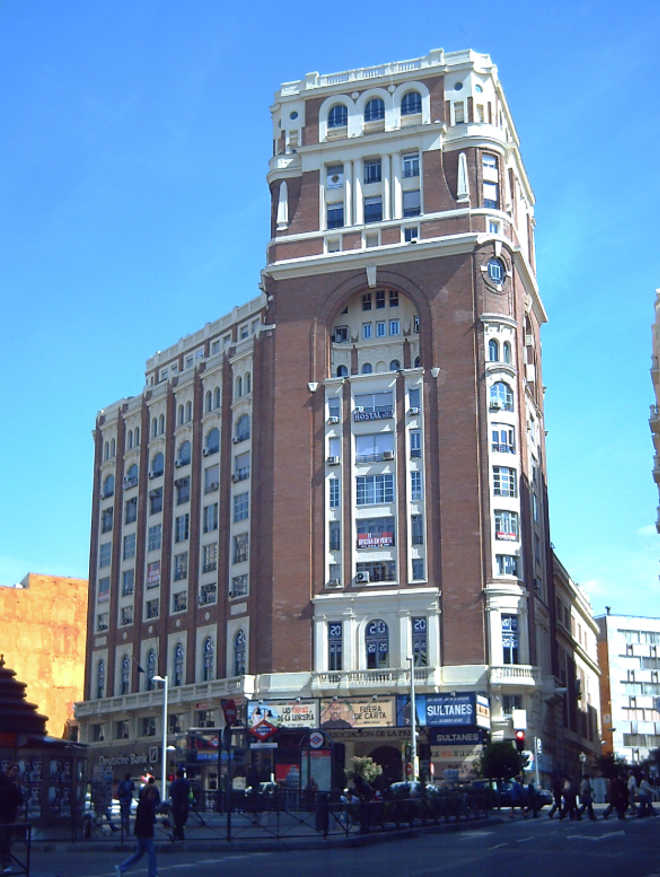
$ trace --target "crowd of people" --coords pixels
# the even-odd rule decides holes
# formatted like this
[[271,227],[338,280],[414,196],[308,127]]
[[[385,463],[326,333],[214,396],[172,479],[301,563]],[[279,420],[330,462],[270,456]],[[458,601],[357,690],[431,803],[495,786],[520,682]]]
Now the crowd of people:
[[[625,819],[628,810],[632,816],[639,818],[656,815],[652,805],[654,791],[645,773],[641,772],[639,785],[634,771],[630,769],[621,773],[609,781],[607,792],[607,805],[602,818],[607,819],[614,811],[619,819]],[[548,814],[551,819],[557,813],[560,819],[580,820],[585,813],[591,821],[597,819],[593,809],[594,793],[590,775],[586,772],[578,784],[568,775],[556,774],[552,782],[553,805]]]

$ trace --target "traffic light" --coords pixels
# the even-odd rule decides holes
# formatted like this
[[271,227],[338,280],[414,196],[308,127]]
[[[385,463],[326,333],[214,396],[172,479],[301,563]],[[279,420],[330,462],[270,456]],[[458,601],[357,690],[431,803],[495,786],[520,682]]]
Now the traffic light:
[[517,730],[515,733],[516,748],[519,753],[523,752],[525,748],[525,732],[522,730]]

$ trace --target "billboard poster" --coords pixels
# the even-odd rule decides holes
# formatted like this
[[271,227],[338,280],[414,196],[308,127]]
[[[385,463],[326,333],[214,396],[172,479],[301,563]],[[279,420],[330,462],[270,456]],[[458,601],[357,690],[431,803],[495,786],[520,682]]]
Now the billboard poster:
[[358,697],[349,699],[321,699],[320,706],[321,711],[319,727],[325,729],[391,727],[395,726],[395,703],[392,697],[380,697],[376,700],[370,697]]
[[[398,695],[396,699],[396,705],[397,717],[396,724],[400,727],[410,727],[411,723],[411,699],[410,695]],[[416,716],[416,722],[418,727],[422,727],[426,725],[426,694],[417,694],[415,698]]]
[[248,728],[252,728],[264,721],[276,728],[313,728],[318,727],[318,707],[316,699],[306,701],[276,701],[248,702],[247,707],[247,722]]
[[429,726],[456,727],[490,727],[490,712],[488,699],[484,696],[471,692],[433,695],[428,695],[426,699],[426,719],[424,723]]

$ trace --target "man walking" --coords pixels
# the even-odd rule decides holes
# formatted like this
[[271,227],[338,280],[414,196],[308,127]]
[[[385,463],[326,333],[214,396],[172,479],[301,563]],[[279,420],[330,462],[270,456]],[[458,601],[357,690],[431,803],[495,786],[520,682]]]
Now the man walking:
[[156,852],[153,840],[156,804],[158,792],[155,786],[149,784],[143,790],[137,810],[134,831],[137,843],[136,850],[134,854],[115,868],[116,877],[121,877],[127,871],[146,853],[148,854],[148,877],[157,877],[157,865]]
[[188,818],[190,805],[190,782],[185,778],[184,769],[178,768],[176,774],[176,778],[170,785],[170,790],[171,807],[174,824],[174,829],[170,839],[185,841],[184,828]]

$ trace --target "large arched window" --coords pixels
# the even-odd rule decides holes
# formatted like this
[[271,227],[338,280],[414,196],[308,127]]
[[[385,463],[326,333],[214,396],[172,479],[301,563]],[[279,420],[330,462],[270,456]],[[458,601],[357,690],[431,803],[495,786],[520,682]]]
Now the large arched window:
[[364,118],[365,122],[369,122],[383,120],[385,117],[385,105],[383,100],[379,98],[373,98],[366,103],[364,114]]
[[130,693],[130,660],[128,656],[124,654],[121,667],[121,694],[125,695]]
[[162,475],[164,471],[164,458],[163,453],[159,452],[154,455],[152,462],[151,469],[151,476],[156,477]]
[[190,441],[186,440],[181,445],[179,449],[178,458],[179,465],[188,465],[191,461],[191,445]]
[[105,663],[104,659],[100,659],[97,665],[96,684],[96,696],[100,699],[104,697],[105,693],[105,684],[106,678]]
[[176,644],[174,652],[173,671],[173,686],[180,686],[184,684],[184,650],[183,646],[180,642]]
[[246,635],[244,629],[241,628],[236,634],[234,640],[234,675],[239,676],[244,675],[246,671]]
[[389,666],[389,633],[387,624],[378,618],[368,623],[366,630],[365,641],[367,664],[367,669],[374,669],[385,668]]
[[488,346],[489,354],[489,361],[494,362],[499,361],[499,342],[495,339],[491,339]]
[[207,637],[204,642],[203,647],[203,681],[211,681],[214,677],[213,669],[214,659],[214,647],[212,637]]
[[250,438],[251,430],[250,418],[248,414],[243,414],[237,421],[236,425],[235,436],[236,442],[240,442]]
[[219,452],[220,438],[220,434],[218,428],[213,427],[207,435],[205,448],[208,454],[213,454]]
[[348,111],[346,106],[342,104],[335,104],[330,110],[328,117],[328,128],[336,128],[346,126],[348,119]]
[[111,497],[114,493],[115,482],[114,475],[108,475],[105,479],[103,489],[103,497],[106,498]]
[[490,391],[490,407],[496,409],[510,411],[514,411],[513,391],[509,385],[501,381],[493,384]]
[[421,113],[422,107],[420,93],[416,91],[410,91],[404,95],[401,105],[401,115],[407,115]]
[[137,485],[138,481],[138,466],[134,462],[129,468],[126,473],[126,478],[127,486],[133,486]]
[[146,690],[149,691],[155,688],[153,678],[156,674],[156,654],[154,648],[148,651],[147,660],[146,683]]

